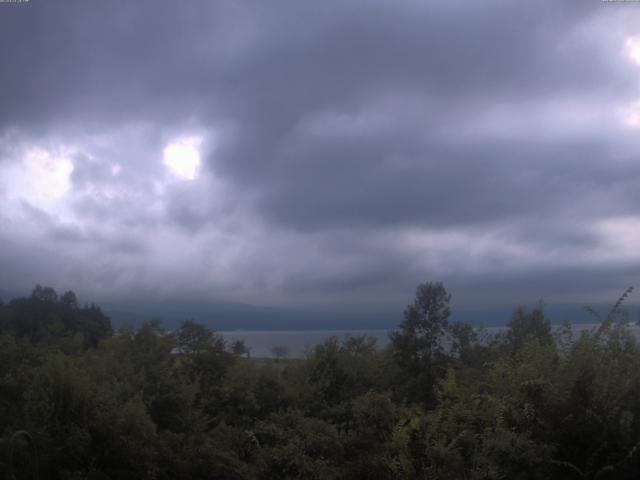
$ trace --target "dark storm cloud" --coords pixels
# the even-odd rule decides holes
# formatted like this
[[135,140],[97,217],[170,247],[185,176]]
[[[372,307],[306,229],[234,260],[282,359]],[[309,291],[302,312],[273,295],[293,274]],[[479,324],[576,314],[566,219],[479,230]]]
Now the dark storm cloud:
[[7,46],[3,51],[3,64],[12,67],[2,69],[3,90],[2,101],[4,106],[2,118],[5,125],[29,125],[33,128],[49,129],[53,120],[64,122],[83,120],[99,125],[118,120],[127,121],[158,112],[172,102],[171,98],[155,96],[159,91],[152,92],[155,109],[151,107],[147,93],[149,89],[161,82],[166,72],[176,72],[169,60],[185,49],[177,23],[190,11],[175,4],[151,8],[150,3],[138,2],[116,6],[107,2],[84,2],[70,1],[65,3],[35,2],[25,8],[4,9],[0,19],[3,44]]
[[81,119],[100,124],[102,120],[148,120],[150,116],[190,115],[193,109],[242,121],[242,128],[255,127],[268,137],[293,127],[302,114],[329,107],[348,108],[381,93],[399,91],[426,93],[454,103],[478,100],[478,93],[506,98],[598,89],[613,79],[622,87],[631,83],[617,68],[612,69],[596,39],[572,39],[572,26],[597,10],[597,6],[581,2],[522,4],[499,2],[438,4],[371,2],[332,2],[303,7],[292,2],[277,9],[243,2],[191,2],[185,5],[171,2],[133,2],[116,6],[110,3],[69,1],[62,3],[36,3],[25,8],[4,9],[1,19],[4,50],[3,88],[4,123]]
[[[151,292],[160,275],[168,276],[183,288],[237,289],[240,285],[289,292],[399,291],[434,274],[463,286],[476,270],[493,292],[500,292],[501,277],[524,277],[537,258],[555,252],[567,262],[549,260],[532,283],[539,286],[545,271],[567,281],[582,274],[571,265],[607,242],[598,221],[636,215],[640,189],[637,131],[621,126],[614,112],[637,98],[639,71],[623,54],[624,39],[635,32],[615,6],[589,1],[500,2],[282,2],[277,5],[239,1],[150,2],[34,2],[0,6],[0,166],[22,155],[19,145],[58,143],[73,145],[71,174],[63,208],[48,212],[29,202],[20,204],[21,228],[0,228],[0,236],[19,249],[18,234],[30,239],[29,247],[53,241],[72,265],[62,270],[88,278],[81,264],[84,255],[103,255],[95,283],[129,288],[128,282],[144,282]],[[164,147],[176,137],[195,131],[203,137],[203,166],[196,180],[183,183],[169,176],[162,162]],[[598,266],[601,279],[621,275],[619,264]],[[10,187],[0,181],[0,198],[10,196]],[[475,238],[487,243],[466,249]],[[13,214],[0,208],[0,220]],[[42,265],[35,272],[54,271]]]
[[[244,187],[251,184],[260,194],[260,212],[285,225],[297,228],[323,228],[334,225],[418,223],[439,225],[483,221],[506,215],[518,215],[560,204],[568,197],[564,187],[554,182],[554,168],[566,169],[578,155],[594,156],[607,146],[608,139],[598,141],[562,139],[549,143],[527,138],[468,142],[454,133],[470,116],[497,101],[516,105],[524,99],[528,104],[547,97],[602,95],[603,88],[623,92],[635,91],[629,71],[611,62],[610,55],[594,40],[583,38],[571,28],[594,11],[576,4],[574,8],[531,7],[496,3],[427,9],[414,4],[404,9],[378,5],[362,14],[355,8],[344,8],[341,16],[319,15],[310,22],[287,22],[237,66],[233,64],[225,76],[234,79],[225,112],[240,125],[236,135],[222,147],[216,166]],[[581,157],[588,170],[593,160]],[[442,129],[449,129],[448,139],[442,139]],[[309,125],[320,132],[304,132]],[[527,104],[517,114],[526,115]],[[230,88],[222,81],[224,92]]]

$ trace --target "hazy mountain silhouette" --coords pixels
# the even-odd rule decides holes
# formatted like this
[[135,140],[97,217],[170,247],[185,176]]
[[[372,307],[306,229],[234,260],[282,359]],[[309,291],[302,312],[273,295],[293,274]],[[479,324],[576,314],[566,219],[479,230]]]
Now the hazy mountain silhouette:
[[[170,329],[177,327],[182,320],[191,319],[202,323],[215,330],[287,330],[394,329],[403,312],[380,311],[376,312],[327,310],[303,310],[261,306],[239,303],[219,301],[206,302],[200,301],[167,301],[154,301],[100,304],[108,316],[109,315],[115,327],[125,324],[140,325],[144,320],[159,319],[164,327]],[[468,322],[475,326],[505,326],[510,319],[514,309],[510,306],[503,306],[479,308],[457,308],[453,306],[451,320]],[[584,310],[583,305],[545,305],[545,312],[554,324],[558,324],[567,319],[575,323],[592,323],[598,320]],[[629,306],[630,320],[635,321],[638,315],[637,308]],[[610,305],[591,305],[594,309],[605,314]]]

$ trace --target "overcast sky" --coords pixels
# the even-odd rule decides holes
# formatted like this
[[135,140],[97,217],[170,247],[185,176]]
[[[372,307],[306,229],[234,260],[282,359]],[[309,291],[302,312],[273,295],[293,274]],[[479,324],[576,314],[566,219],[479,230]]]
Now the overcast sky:
[[531,302],[543,296],[547,302],[614,301],[625,287],[637,283],[640,270],[640,3],[576,1],[308,1],[179,1],[33,0],[23,4],[0,3],[0,291],[26,293],[36,282],[77,291],[82,299],[118,301],[140,296],[148,299],[219,300],[297,308],[402,310],[420,281],[441,280],[453,292],[455,305],[470,306]]

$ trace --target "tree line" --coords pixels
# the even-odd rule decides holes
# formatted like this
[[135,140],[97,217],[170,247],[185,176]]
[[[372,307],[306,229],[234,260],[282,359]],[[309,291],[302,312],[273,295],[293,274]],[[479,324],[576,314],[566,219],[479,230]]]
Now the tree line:
[[[222,336],[195,321],[185,321],[176,331],[165,331],[159,322],[150,321],[136,328],[126,326],[114,331],[107,316],[96,305],[81,305],[72,291],[59,295],[51,288],[37,286],[29,296],[0,304],[0,471],[8,473],[7,441],[17,429],[30,432],[38,449],[40,478],[57,479],[632,479],[640,473],[640,352],[622,307],[629,289],[595,328],[575,336],[568,324],[554,330],[540,305],[532,310],[516,309],[505,333],[488,337],[466,323],[450,322],[450,295],[441,283],[428,282],[418,286],[414,301],[405,309],[403,322],[390,335],[390,344],[380,349],[371,337],[331,338],[311,349],[304,358],[261,360],[250,358],[243,343],[228,344]],[[26,478],[32,465],[17,452],[15,477]]]

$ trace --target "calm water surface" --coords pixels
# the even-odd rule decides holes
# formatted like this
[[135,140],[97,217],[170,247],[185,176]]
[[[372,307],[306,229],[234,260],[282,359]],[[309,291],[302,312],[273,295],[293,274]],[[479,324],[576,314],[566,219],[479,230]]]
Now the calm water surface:
[[[283,346],[287,348],[287,357],[303,357],[307,350],[331,337],[337,337],[340,341],[352,336],[368,335],[376,339],[378,347],[383,347],[389,343],[388,333],[392,330],[318,330],[314,331],[219,331],[227,341],[243,340],[251,350],[251,357],[266,358],[274,357],[272,347]],[[595,328],[598,324],[578,324],[571,326],[576,335],[581,331]],[[490,327],[484,329],[487,335],[494,335],[504,331],[506,327]],[[629,328],[640,341],[640,328],[634,325]]]
[[388,342],[388,330],[321,330],[317,331],[219,331],[227,341],[243,340],[251,350],[251,356],[261,358],[274,356],[271,349],[277,346],[283,346],[287,348],[289,357],[302,357],[307,350],[333,336],[342,341],[350,336],[367,335],[376,338],[378,347],[384,347]]

